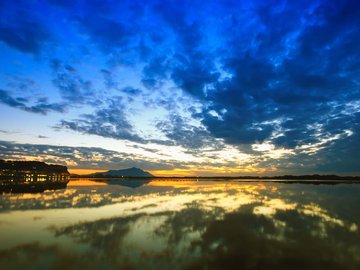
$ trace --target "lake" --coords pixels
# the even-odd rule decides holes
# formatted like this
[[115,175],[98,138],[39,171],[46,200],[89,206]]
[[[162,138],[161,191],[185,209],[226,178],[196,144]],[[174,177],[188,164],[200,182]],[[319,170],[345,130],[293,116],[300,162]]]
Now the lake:
[[0,194],[0,270],[13,269],[328,269],[360,269],[360,184],[342,183],[334,185],[293,183],[259,182],[167,180],[147,181],[116,180],[106,181],[85,179],[69,182],[67,189],[30,194]]

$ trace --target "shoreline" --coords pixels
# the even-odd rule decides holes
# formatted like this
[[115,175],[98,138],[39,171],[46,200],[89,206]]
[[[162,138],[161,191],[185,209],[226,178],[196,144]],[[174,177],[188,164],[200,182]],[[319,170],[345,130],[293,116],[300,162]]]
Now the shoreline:
[[242,183],[264,183],[269,182],[269,183],[300,184],[360,184],[360,179],[272,179],[268,179],[234,178],[205,178],[169,177],[154,177],[150,178],[132,177],[100,177],[96,178],[88,177],[78,177],[74,178],[70,178],[70,181],[74,181],[89,180],[106,182],[107,181],[145,181],[179,181],[179,182],[183,181],[206,182],[206,181],[217,182]]

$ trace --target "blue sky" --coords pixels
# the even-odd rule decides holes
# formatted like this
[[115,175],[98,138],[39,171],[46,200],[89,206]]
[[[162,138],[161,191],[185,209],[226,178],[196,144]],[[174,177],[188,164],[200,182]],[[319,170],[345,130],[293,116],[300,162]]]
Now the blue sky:
[[65,164],[74,171],[81,169],[111,169],[137,166],[160,175],[230,175],[330,173],[354,175],[360,172],[360,7],[358,1],[172,1],[94,1],[26,0],[20,1],[1,1],[0,6],[0,159],[33,159]]

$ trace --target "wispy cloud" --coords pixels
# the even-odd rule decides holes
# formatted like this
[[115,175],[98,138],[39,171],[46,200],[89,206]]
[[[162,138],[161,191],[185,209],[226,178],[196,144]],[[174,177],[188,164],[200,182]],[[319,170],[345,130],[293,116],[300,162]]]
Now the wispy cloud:
[[29,100],[26,99],[21,97],[12,97],[10,93],[9,92],[2,89],[0,89],[0,103],[29,112],[34,113],[42,114],[45,115],[50,112],[57,112],[64,113],[66,110],[66,105],[61,103],[49,103],[47,99],[48,98],[39,98],[33,103],[35,104],[30,104]]

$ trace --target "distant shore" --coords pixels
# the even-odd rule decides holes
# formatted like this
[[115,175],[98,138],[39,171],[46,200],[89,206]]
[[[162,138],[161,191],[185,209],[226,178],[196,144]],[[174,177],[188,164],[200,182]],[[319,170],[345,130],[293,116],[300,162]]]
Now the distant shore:
[[85,178],[89,179],[110,180],[140,180],[149,181],[164,180],[162,181],[171,180],[184,181],[188,180],[195,181],[220,181],[243,182],[257,182],[290,183],[318,184],[324,184],[347,183],[360,183],[360,176],[348,176],[326,175],[305,175],[295,176],[291,175],[277,176],[272,177],[270,176],[265,176],[261,177],[257,176],[248,176],[226,177],[222,176],[208,177],[181,177],[177,176],[171,177],[125,177],[93,175],[71,175],[71,180],[83,179]]

